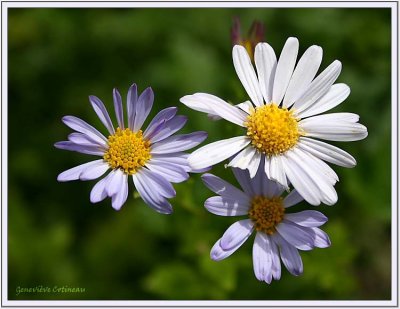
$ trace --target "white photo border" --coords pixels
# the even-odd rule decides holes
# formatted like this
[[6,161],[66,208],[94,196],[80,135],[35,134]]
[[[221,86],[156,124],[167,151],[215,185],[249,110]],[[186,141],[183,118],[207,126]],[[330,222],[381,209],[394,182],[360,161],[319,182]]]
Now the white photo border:
[[[399,69],[398,65],[399,57],[398,33],[399,29],[399,1],[254,1],[248,2],[240,1],[93,1],[1,1],[1,109],[1,241],[1,307],[139,307],[143,308],[156,307],[174,308],[179,307],[205,307],[209,308],[222,307],[268,307],[272,308],[293,307],[305,308],[314,307],[358,307],[362,308],[381,307],[399,308],[399,262],[398,249],[399,229],[398,222],[399,192],[398,188],[399,178],[398,164],[399,156],[398,139],[399,133],[398,118],[399,86],[398,88]],[[391,155],[392,176],[391,209],[391,263],[392,276],[391,285],[391,300],[385,301],[255,301],[119,301],[91,301],[64,301],[8,300],[8,232],[7,228],[8,208],[8,150],[7,146],[8,118],[8,57],[7,52],[8,8],[134,8],[166,8],[170,7],[189,8],[297,8],[387,8],[391,9],[391,65],[392,69],[391,82]]]

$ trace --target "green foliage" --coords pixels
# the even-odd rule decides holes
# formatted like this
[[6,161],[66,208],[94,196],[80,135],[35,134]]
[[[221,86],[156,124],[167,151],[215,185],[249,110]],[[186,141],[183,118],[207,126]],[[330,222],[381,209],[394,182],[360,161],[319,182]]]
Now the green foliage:
[[[10,9],[8,17],[9,96],[8,107],[8,176],[8,266],[9,299],[178,299],[314,300],[343,299],[390,299],[391,160],[390,11],[385,9],[151,9]],[[151,116],[167,106],[179,106],[179,113],[188,115],[189,121],[184,131],[205,130],[209,132],[207,143],[240,133],[240,129],[224,121],[212,122],[203,114],[192,111],[179,103],[179,97],[196,92],[209,92],[234,103],[248,99],[234,71],[231,58],[230,28],[233,15],[241,17],[244,32],[254,19],[264,21],[266,28],[266,39],[279,53],[287,36],[298,36],[300,43],[300,53],[314,43],[324,48],[323,68],[336,59],[342,60],[343,68],[339,81],[350,85],[353,94],[334,111],[356,112],[369,130],[369,137],[365,141],[336,144],[354,155],[359,165],[351,170],[334,166],[341,180],[336,186],[339,196],[339,202],[333,207],[321,206],[317,208],[331,219],[324,228],[332,238],[332,247],[302,253],[305,273],[295,278],[283,269],[281,280],[268,285],[258,282],[252,271],[252,238],[227,260],[216,262],[209,260],[209,250],[235,218],[215,217],[203,208],[205,199],[213,195],[202,183],[199,175],[193,175],[188,182],[176,185],[177,197],[172,199],[174,214],[167,216],[154,213],[134,192],[132,183],[128,200],[120,212],[112,210],[109,199],[93,206],[89,203],[89,193],[95,181],[59,183],[55,179],[61,171],[89,160],[88,156],[54,149],[54,142],[64,139],[70,131],[60,122],[63,115],[76,115],[104,130],[88,102],[88,95],[98,95],[112,111],[112,87],[118,87],[124,97],[129,86],[135,81],[141,91],[150,85],[155,92],[155,103]],[[86,289],[84,293],[16,293],[17,287],[34,287],[38,285],[81,287]],[[221,164],[213,168],[212,172],[230,181],[234,181],[232,173]],[[303,203],[293,211],[311,207]]]

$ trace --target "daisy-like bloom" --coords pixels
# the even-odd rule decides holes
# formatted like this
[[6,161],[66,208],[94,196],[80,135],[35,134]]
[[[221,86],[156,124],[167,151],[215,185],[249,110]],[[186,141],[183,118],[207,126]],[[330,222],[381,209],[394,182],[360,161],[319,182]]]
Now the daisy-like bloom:
[[334,141],[356,141],[364,138],[368,135],[366,127],[358,123],[359,116],[352,113],[334,113],[318,115],[337,106],[347,98],[350,92],[349,86],[341,83],[333,84],[341,72],[341,63],[336,60],[315,78],[322,60],[322,48],[318,46],[310,46],[296,64],[299,44],[297,38],[289,38],[284,45],[278,62],[273,48],[268,43],[260,43],[256,46],[254,55],[257,74],[244,47],[237,45],[233,47],[233,62],[237,74],[251,100],[234,106],[215,96],[204,93],[198,93],[181,98],[181,102],[192,109],[215,115],[244,128],[243,135],[222,140],[204,146],[192,153],[189,158],[189,164],[194,168],[201,168],[214,165],[232,156],[229,166],[248,170],[253,178],[261,162],[265,162],[265,172],[268,178],[278,182],[287,189],[289,181],[308,203],[318,205],[322,202],[331,206],[338,200],[334,185],[338,179],[336,173],[322,160],[345,167],[354,167],[357,161],[348,153],[319,139]]
[[259,170],[255,177],[251,178],[247,170],[232,168],[235,176],[244,191],[239,189],[218,177],[211,174],[205,174],[201,177],[208,188],[219,195],[210,198],[205,201],[205,206],[209,212],[221,216],[248,216],[248,218],[236,222],[229,227],[223,235],[215,244],[211,250],[210,256],[214,261],[219,261],[228,257],[236,251],[249,237],[255,230],[256,234],[253,246],[253,267],[256,278],[267,283],[271,283],[272,279],[279,280],[281,276],[281,260],[290,273],[298,277],[303,271],[303,265],[298,250],[310,250],[315,247],[325,248],[330,246],[330,240],[327,234],[318,228],[326,222],[327,218],[320,212],[313,210],[307,210],[295,213],[286,213],[286,209],[303,200],[297,191],[293,190],[285,197],[280,197],[285,188],[268,179],[263,171]]
[[90,194],[90,202],[95,203],[100,202],[107,197],[111,197],[113,209],[119,210],[128,198],[128,179],[130,175],[139,194],[148,205],[158,212],[168,214],[172,213],[172,207],[167,199],[174,197],[176,193],[171,183],[180,183],[189,177],[188,172],[197,172],[189,167],[185,151],[198,145],[206,138],[207,133],[198,131],[188,134],[173,135],[184,126],[187,120],[185,116],[176,115],[177,107],[172,107],[161,110],[151,121],[143,132],[142,127],[153,105],[154,97],[152,89],[148,87],[138,98],[137,87],[134,83],[130,88],[127,95],[127,126],[124,125],[124,116],[121,96],[116,88],[113,92],[114,107],[118,125],[116,129],[104,105],[100,99],[90,95],[89,100],[95,112],[108,131],[109,137],[105,136],[92,126],[77,117],[71,116],[65,116],[62,120],[67,126],[76,131],[68,136],[68,141],[57,142],[54,147],[101,157],[99,159],[77,166],[61,173],[58,177],[58,181],[85,180],[92,180],[100,177],[110,170],[112,171],[94,186]]

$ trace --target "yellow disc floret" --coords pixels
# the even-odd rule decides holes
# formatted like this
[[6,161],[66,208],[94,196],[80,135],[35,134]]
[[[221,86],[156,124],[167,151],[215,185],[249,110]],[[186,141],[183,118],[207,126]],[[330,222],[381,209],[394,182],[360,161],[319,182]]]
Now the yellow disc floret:
[[247,129],[247,135],[252,139],[252,144],[255,148],[269,156],[280,154],[285,152],[297,144],[297,142],[300,135],[297,119],[293,116],[293,112],[285,108],[279,108],[276,104],[273,103],[256,108],[252,111],[245,122]]
[[283,206],[283,198],[279,197],[267,198],[263,196],[255,196],[252,200],[250,209],[248,213],[250,218],[254,222],[255,230],[271,235],[276,231],[275,226],[283,220],[285,208]]
[[150,150],[150,142],[144,139],[141,129],[137,132],[132,132],[129,128],[125,129],[116,128],[117,129],[114,135],[109,136],[108,141],[108,148],[103,157],[113,169],[120,168],[127,174],[131,175],[136,173],[151,157]]

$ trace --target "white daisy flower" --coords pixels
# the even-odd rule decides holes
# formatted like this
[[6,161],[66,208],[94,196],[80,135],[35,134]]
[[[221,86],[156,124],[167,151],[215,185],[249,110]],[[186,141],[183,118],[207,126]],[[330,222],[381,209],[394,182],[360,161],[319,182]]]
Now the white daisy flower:
[[351,89],[343,83],[333,84],[341,72],[341,63],[336,60],[315,78],[322,60],[322,48],[318,46],[310,46],[296,64],[299,44],[297,38],[289,38],[284,45],[278,62],[273,48],[268,43],[260,43],[256,46],[254,55],[257,74],[244,47],[237,45],[233,47],[233,61],[236,72],[251,100],[234,106],[211,94],[199,93],[182,97],[181,102],[192,109],[221,117],[245,129],[244,135],[222,140],[207,145],[193,152],[189,157],[189,164],[194,168],[202,168],[213,165],[233,156],[228,166],[249,170],[253,178],[261,162],[265,162],[265,172],[268,178],[278,182],[287,189],[290,182],[308,203],[318,205],[322,202],[331,206],[338,200],[334,185],[338,179],[336,174],[324,161],[346,167],[355,167],[356,161],[349,153],[317,139],[333,141],[354,141],[363,139],[368,135],[366,127],[358,123],[359,115],[351,113],[335,113],[318,115],[337,106],[347,98]]
[[190,168],[187,161],[188,154],[183,152],[200,144],[208,135],[204,132],[195,132],[188,134],[173,135],[184,126],[187,120],[185,116],[176,115],[177,107],[171,107],[160,111],[152,120],[145,131],[141,129],[152,108],[154,97],[153,89],[147,88],[138,98],[137,87],[134,83],[130,88],[127,95],[127,115],[128,123],[125,127],[122,100],[117,88],[113,92],[114,105],[118,126],[116,130],[102,101],[93,95],[89,97],[90,102],[97,115],[108,131],[108,138],[86,122],[74,116],[65,116],[62,120],[67,126],[76,131],[68,136],[68,141],[56,142],[55,147],[61,149],[97,156],[102,158],[75,167],[61,173],[57,179],[61,182],[75,180],[90,180],[99,178],[109,170],[112,171],[94,186],[90,194],[90,202],[95,203],[100,202],[108,196],[112,198],[112,207],[118,211],[128,198],[128,179],[130,175],[139,194],[148,205],[158,212],[168,214],[172,212],[172,206],[166,199],[174,197],[176,193],[171,183],[180,183],[189,177],[188,172],[202,172]]
[[316,247],[321,248],[329,247],[331,243],[327,234],[318,227],[324,224],[327,220],[326,216],[316,210],[307,210],[295,213],[286,213],[286,209],[303,200],[296,190],[291,191],[286,197],[280,197],[285,189],[275,182],[269,180],[260,168],[255,177],[251,178],[247,170],[233,168],[234,174],[244,191],[239,189],[218,177],[211,174],[204,174],[202,178],[207,187],[218,195],[205,200],[205,206],[209,212],[221,216],[248,216],[249,218],[238,221],[231,225],[213,247],[210,254],[212,260],[219,261],[228,257],[236,251],[249,237],[255,230],[256,234],[253,246],[253,267],[256,278],[269,284],[273,279],[279,280],[281,276],[281,260],[290,273],[297,276],[303,273],[303,264],[298,250],[311,250]]

